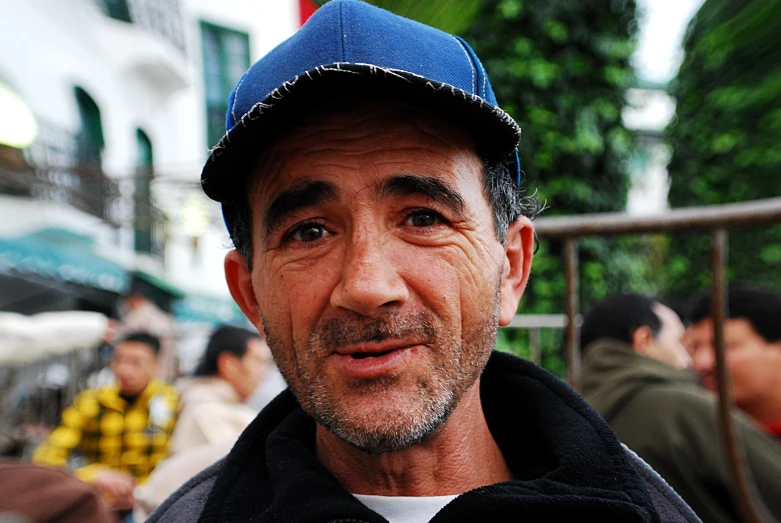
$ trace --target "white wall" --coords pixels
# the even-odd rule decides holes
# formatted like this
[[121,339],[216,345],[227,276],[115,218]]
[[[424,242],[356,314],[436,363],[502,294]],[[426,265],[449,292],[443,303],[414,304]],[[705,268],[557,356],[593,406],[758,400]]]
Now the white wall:
[[634,88],[628,90],[626,97],[627,103],[622,112],[623,123],[629,128],[635,130],[644,137],[636,141],[634,155],[643,156],[645,161],[632,161],[631,185],[627,201],[627,212],[632,215],[651,215],[663,213],[668,207],[667,197],[669,189],[669,179],[666,166],[669,160],[669,149],[662,141],[661,135],[675,113],[675,100],[661,89],[644,89]]
[[[127,179],[136,166],[136,128],[142,128],[152,140],[156,171],[155,200],[165,211],[170,222],[164,266],[157,264],[168,279],[186,290],[227,295],[221,264],[229,244],[216,202],[205,201],[211,217],[211,225],[200,240],[197,259],[192,256],[191,239],[182,232],[179,207],[189,193],[201,194],[197,182],[208,151],[205,126],[205,103],[199,21],[204,21],[249,33],[252,63],[298,29],[298,4],[297,0],[180,0],[186,50],[184,54],[165,40],[135,25],[110,19],[101,13],[92,0],[16,0],[3,3],[0,19],[0,78],[23,98],[36,116],[74,133],[81,125],[73,89],[77,84],[90,94],[100,108],[106,145],[103,154],[103,168],[109,176]],[[9,229],[34,224],[49,226],[63,222],[84,231],[82,215],[74,221],[70,210],[44,202],[34,202],[38,209],[46,207],[48,211],[35,214],[23,200],[13,206],[1,201],[0,218]],[[132,224],[126,223],[120,234],[92,233],[99,241],[116,243],[121,252],[132,250]],[[25,209],[20,215],[9,212],[20,205]]]
[[[298,4],[296,0],[224,0],[217,2],[210,0],[182,0],[182,8],[185,13],[185,36],[193,81],[192,88],[179,91],[172,96],[167,111],[168,117],[163,124],[176,144],[165,152],[171,156],[158,156],[158,172],[179,178],[197,180],[209,152],[206,137],[204,92],[200,27],[201,21],[248,33],[250,42],[250,60],[252,64],[298,29]],[[185,235],[180,222],[179,204],[190,194],[202,195],[200,188],[193,186],[177,195],[171,194],[169,199],[177,202],[170,206],[172,225],[166,251],[166,272],[171,281],[184,288],[192,289],[196,282],[199,290],[217,294],[227,294],[223,273],[223,258],[231,245],[221,218],[219,205],[203,196],[204,203],[211,215],[211,225],[199,241],[197,252],[193,250],[191,238]]]

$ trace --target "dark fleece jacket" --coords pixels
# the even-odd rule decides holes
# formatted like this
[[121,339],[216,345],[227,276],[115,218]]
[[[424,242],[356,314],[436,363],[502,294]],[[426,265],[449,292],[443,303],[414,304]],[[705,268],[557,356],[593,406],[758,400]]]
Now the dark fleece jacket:
[[[642,464],[639,475],[634,457],[627,453],[605,422],[563,382],[533,364],[506,354],[493,353],[481,379],[481,399],[488,426],[516,479],[468,491],[447,504],[431,522],[578,521],[624,522],[697,521],[696,517],[668,486]],[[386,523],[385,519],[352,497],[315,457],[315,423],[301,408],[288,390],[275,399],[245,431],[227,458],[185,485],[154,513],[148,522],[178,522],[198,516],[201,523],[257,521],[271,523],[313,523],[317,522]]]

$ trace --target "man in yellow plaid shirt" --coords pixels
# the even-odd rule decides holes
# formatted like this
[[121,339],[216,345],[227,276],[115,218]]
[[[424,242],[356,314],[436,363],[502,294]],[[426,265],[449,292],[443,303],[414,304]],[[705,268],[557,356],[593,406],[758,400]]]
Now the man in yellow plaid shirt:
[[143,484],[156,465],[165,458],[169,439],[175,424],[178,399],[174,388],[154,378],[157,369],[160,340],[144,331],[126,335],[116,346],[111,366],[117,380],[114,387],[86,390],[77,396],[73,404],[63,412],[61,423],[35,452],[32,462],[74,469],[76,476],[98,488],[112,507],[119,511],[131,509],[133,503],[133,490],[136,483]]

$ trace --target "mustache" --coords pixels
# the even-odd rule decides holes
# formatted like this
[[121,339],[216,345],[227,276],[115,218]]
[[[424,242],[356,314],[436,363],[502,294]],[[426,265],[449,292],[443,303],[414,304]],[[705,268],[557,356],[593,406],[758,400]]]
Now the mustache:
[[348,312],[345,317],[331,319],[324,322],[313,332],[310,342],[314,342],[331,351],[343,346],[364,343],[380,343],[387,340],[404,339],[413,339],[419,343],[425,343],[435,339],[437,330],[435,319],[432,313],[425,311],[401,314],[397,313],[389,313],[379,317],[368,318],[354,312]]

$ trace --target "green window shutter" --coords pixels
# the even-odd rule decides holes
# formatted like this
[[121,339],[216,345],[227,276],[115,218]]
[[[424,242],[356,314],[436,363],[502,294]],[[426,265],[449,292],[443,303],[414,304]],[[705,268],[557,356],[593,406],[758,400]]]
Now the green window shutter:
[[132,23],[132,19],[130,13],[127,2],[126,0],[103,0],[103,4],[106,15],[114,19],[125,22]]
[[155,250],[154,235],[154,218],[152,212],[151,184],[154,177],[153,166],[153,151],[151,141],[146,133],[141,129],[136,129],[137,152],[137,164],[134,182],[134,245],[137,252],[153,254]]
[[206,110],[207,145],[210,147],[216,144],[225,132],[225,118],[228,108],[228,99],[233,88],[250,64],[249,45],[249,34],[204,22],[200,22],[201,29]]
[[79,158],[79,162],[87,164],[100,164],[102,150],[105,144],[101,118],[100,110],[96,103],[88,93],[81,88],[77,86],[74,90],[81,122],[81,127],[78,140]]

